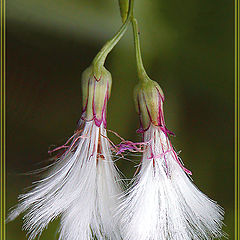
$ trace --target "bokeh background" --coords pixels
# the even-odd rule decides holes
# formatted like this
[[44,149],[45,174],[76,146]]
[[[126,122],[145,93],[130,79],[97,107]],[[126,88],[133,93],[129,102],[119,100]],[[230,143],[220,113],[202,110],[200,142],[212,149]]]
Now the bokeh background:
[[[233,1],[225,0],[135,0],[135,12],[140,25],[142,49],[145,66],[151,78],[158,81],[165,93],[165,113],[167,125],[177,136],[171,139],[177,150],[182,150],[181,155],[187,168],[192,170],[195,184],[205,193],[225,208],[225,230],[229,235],[229,239],[233,239],[234,223],[234,210],[233,206],[234,192],[234,124],[234,69],[233,65],[234,45],[234,12]],[[89,1],[75,0],[7,0],[7,209],[17,203],[17,196],[38,177],[22,174],[47,165],[48,149],[52,144],[60,145],[71,135],[81,114],[81,72],[90,65],[91,61],[103,44],[117,31],[121,24],[117,0],[93,0]],[[132,98],[133,89],[137,81],[132,33],[130,28],[126,35],[108,57],[106,65],[113,75],[113,86],[108,108],[108,127],[127,139],[138,141],[140,137],[136,132],[138,121]],[[23,221],[19,218],[7,225],[7,240],[22,240],[27,239],[21,227]],[[134,164],[128,161],[121,160],[116,163],[127,177],[131,177],[135,171]],[[58,220],[50,224],[40,239],[55,239]],[[118,140],[110,135],[113,140]]]

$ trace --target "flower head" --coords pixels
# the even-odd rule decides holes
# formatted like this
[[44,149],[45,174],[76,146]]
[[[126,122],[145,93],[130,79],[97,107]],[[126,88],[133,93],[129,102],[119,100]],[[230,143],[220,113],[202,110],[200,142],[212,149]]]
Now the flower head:
[[77,240],[104,239],[119,239],[119,233],[112,214],[118,203],[117,197],[120,192],[119,178],[117,170],[111,158],[110,146],[106,132],[106,111],[107,101],[110,95],[111,83],[111,75],[104,67],[100,79],[95,78],[91,67],[84,72],[82,77],[84,105],[83,111],[79,126],[72,137],[62,146],[57,148],[50,152],[58,152],[55,158],[56,161],[49,167],[49,171],[46,177],[39,181],[33,184],[32,190],[24,194],[20,195],[18,204],[9,215],[8,220],[12,220],[20,214],[24,212],[24,223],[23,227],[29,234],[29,239],[35,239],[47,226],[47,225],[57,217],[61,216],[61,223],[59,237],[60,240]]
[[91,240],[96,239],[101,240],[105,239],[118,240],[120,236],[117,225],[112,214],[118,203],[118,196],[120,192],[120,188],[118,172],[112,160],[110,148],[110,141],[107,137],[106,130],[106,116],[107,102],[110,96],[112,80],[111,75],[105,68],[104,64],[107,56],[122,37],[128,28],[133,7],[133,0],[129,0],[129,9],[126,20],[114,37],[105,43],[92,62],[92,65],[84,71],[82,77],[83,109],[81,118],[79,122],[78,127],[73,136],[62,146],[57,148],[50,152],[60,151],[55,158],[56,161],[49,167],[49,171],[46,177],[39,181],[33,184],[32,190],[19,196],[19,203],[11,212],[8,217],[8,220],[12,220],[22,213],[25,212],[23,228],[28,231],[29,239],[33,239],[40,235],[47,225],[57,217],[61,216],[61,222],[59,240]]
[[124,195],[118,211],[121,217],[121,227],[124,240],[131,240],[135,239],[140,240],[189,240],[194,239],[199,240],[217,238],[223,235],[221,230],[223,215],[223,209],[205,195],[192,183],[187,175],[192,173],[184,167],[178,155],[175,151],[170,141],[168,134],[171,133],[166,127],[163,114],[163,94],[160,88],[156,82],[151,82],[145,89],[144,85],[138,86],[135,93],[137,108],[140,118],[140,131],[143,135],[143,141],[147,144],[142,157],[140,170],[135,179],[132,186]]

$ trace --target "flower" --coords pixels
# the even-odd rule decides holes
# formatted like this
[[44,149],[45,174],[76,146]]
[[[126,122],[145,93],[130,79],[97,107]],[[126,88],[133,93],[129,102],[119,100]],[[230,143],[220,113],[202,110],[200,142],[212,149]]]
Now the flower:
[[23,229],[28,231],[29,239],[33,239],[40,235],[47,225],[57,217],[61,216],[59,240],[88,240],[96,238],[100,240],[107,239],[119,239],[119,232],[112,215],[113,210],[118,204],[118,195],[120,192],[120,185],[118,172],[112,160],[109,143],[106,132],[106,108],[111,89],[111,74],[103,67],[101,70],[101,75],[98,80],[94,74],[92,66],[85,70],[82,76],[83,102],[83,112],[76,131],[72,137],[62,146],[55,149],[50,152],[61,151],[56,157],[56,161],[52,164],[46,177],[39,181],[33,184],[32,190],[19,196],[19,203],[11,212],[8,217],[9,221],[13,220],[21,213],[25,212]]
[[199,240],[217,238],[223,236],[221,229],[223,217],[223,209],[214,201],[210,199],[205,195],[192,183],[187,174],[192,174],[182,164],[169,139],[168,134],[172,134],[166,127],[164,120],[163,109],[164,96],[162,91],[158,84],[152,80],[147,83],[140,83],[135,91],[135,96],[136,104],[140,119],[140,127],[139,132],[141,132],[146,146],[142,158],[140,171],[135,178],[132,186],[122,197],[122,201],[117,212],[120,216],[122,236],[124,240],[192,240],[190,239]]

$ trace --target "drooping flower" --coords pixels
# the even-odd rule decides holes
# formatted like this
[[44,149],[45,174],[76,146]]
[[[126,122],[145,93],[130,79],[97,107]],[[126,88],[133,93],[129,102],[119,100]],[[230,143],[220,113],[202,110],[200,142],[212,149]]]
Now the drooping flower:
[[47,225],[57,217],[61,215],[61,223],[59,236],[59,240],[91,240],[95,239],[102,240],[116,240],[120,239],[120,234],[118,230],[118,225],[113,217],[113,211],[118,204],[118,196],[120,193],[120,185],[118,172],[116,167],[113,162],[111,155],[111,141],[107,138],[106,129],[106,110],[107,104],[110,94],[112,81],[110,73],[105,69],[104,64],[107,56],[122,37],[126,31],[129,25],[133,8],[133,0],[129,0],[129,8],[126,20],[117,33],[108,41],[104,45],[93,60],[91,66],[85,70],[82,76],[83,104],[83,112],[76,131],[72,137],[62,146],[52,151],[64,150],[56,156],[56,161],[50,168],[46,177],[39,181],[33,184],[32,190],[19,196],[19,203],[11,212],[8,217],[9,221],[14,220],[20,213],[25,213],[23,229],[27,230],[29,235],[29,239],[33,239],[40,235]]
[[82,78],[83,100],[83,112],[76,131],[72,137],[62,146],[52,151],[62,151],[56,157],[56,161],[49,169],[47,176],[41,180],[33,184],[33,189],[24,194],[20,195],[18,204],[9,215],[8,220],[14,220],[20,213],[25,213],[23,229],[27,231],[29,235],[29,239],[33,239],[40,235],[50,222],[59,216],[61,217],[59,240],[88,240],[96,238],[100,240],[111,239],[119,239],[119,234],[117,226],[113,219],[112,213],[118,203],[118,196],[120,189],[118,172],[112,160],[110,149],[110,144],[107,137],[106,128],[106,109],[111,89],[111,74],[102,66],[100,77],[97,80],[92,66],[84,71]]
[[208,240],[221,237],[223,234],[221,230],[223,217],[223,209],[214,201],[209,198],[198,189],[187,176],[192,173],[184,167],[178,155],[175,151],[168,136],[173,133],[167,129],[164,121],[163,108],[164,96],[162,90],[156,82],[149,80],[148,83],[140,83],[136,90],[135,94],[136,104],[140,119],[140,127],[139,132],[141,132],[146,146],[142,157],[140,170],[133,182],[132,186],[124,195],[118,211],[121,220],[121,229],[124,240]]

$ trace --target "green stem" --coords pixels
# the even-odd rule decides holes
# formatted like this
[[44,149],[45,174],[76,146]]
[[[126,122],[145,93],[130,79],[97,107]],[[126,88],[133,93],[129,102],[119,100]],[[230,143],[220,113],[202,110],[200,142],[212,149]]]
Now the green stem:
[[137,69],[138,75],[140,82],[145,83],[151,80],[148,76],[145,70],[142,59],[140,45],[139,33],[138,26],[136,18],[132,15],[132,20],[131,18],[132,23],[134,38],[135,51],[136,55]]
[[100,51],[96,56],[93,61],[94,71],[94,73],[97,78],[101,76],[101,70],[103,66],[107,56],[113,48],[119,41],[122,37],[126,31],[130,22],[133,10],[134,0],[129,0],[130,4],[129,3],[129,8],[128,12],[127,19],[120,29],[111,40],[110,40],[104,45]]

